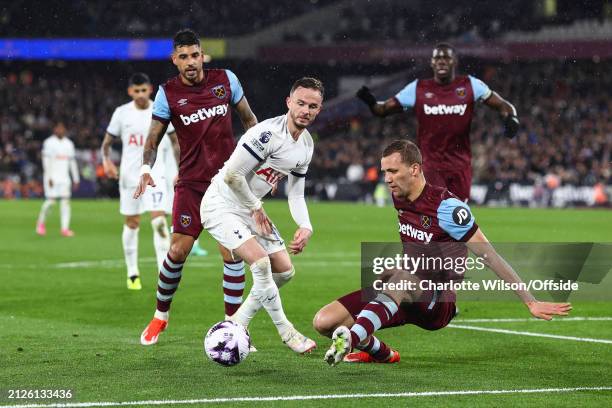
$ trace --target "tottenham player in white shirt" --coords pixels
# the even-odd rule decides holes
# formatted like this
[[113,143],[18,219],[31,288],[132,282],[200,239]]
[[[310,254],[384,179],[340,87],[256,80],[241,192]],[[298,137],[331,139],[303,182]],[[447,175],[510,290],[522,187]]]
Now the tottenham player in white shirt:
[[275,190],[281,178],[288,177],[288,201],[291,214],[298,227],[289,246],[290,253],[297,254],[302,252],[313,232],[304,196],[305,176],[312,157],[314,145],[312,138],[306,127],[312,123],[321,110],[324,90],[321,82],[313,78],[303,78],[295,82],[287,99],[288,113],[262,122],[249,129],[240,140],[233,154],[214,178],[202,201],[201,208],[201,218],[204,228],[222,245],[249,264],[253,275],[253,286],[248,297],[231,319],[246,327],[257,311],[262,307],[268,312],[282,339],[294,351],[300,353],[311,352],[316,346],[315,342],[298,332],[285,316],[278,289],[292,278],[295,272],[283,240],[278,231],[263,209],[261,199],[270,191]]
[[66,237],[72,237],[75,233],[69,228],[71,212],[69,198],[70,200],[72,189],[77,189],[80,181],[78,169],[75,156],[75,150],[73,142],[66,137],[66,128],[63,122],[57,122],[53,130],[54,133],[44,141],[42,152],[44,193],[46,199],[43,204],[38,218],[36,231],[40,235],[46,235],[46,229],[45,222],[48,211],[58,198],[60,201],[60,212],[61,234]]
[[[135,73],[129,78],[128,93],[132,101],[116,108],[109,124],[102,144],[103,166],[107,176],[119,180],[120,202],[120,213],[126,217],[122,235],[122,241],[127,269],[127,289],[140,290],[141,284],[138,263],[138,237],[140,222],[140,215],[144,212],[150,212],[154,247],[159,268],[170,246],[170,237],[166,217],[169,195],[167,190],[165,162],[160,159],[153,169],[153,178],[157,181],[156,186],[147,190],[142,198],[133,199],[133,191],[138,184],[144,146],[151,122],[153,103],[150,98],[152,88],[148,75],[141,73]],[[110,158],[111,144],[119,138],[122,143],[121,163],[119,172]],[[164,138],[171,138],[174,129],[170,126]],[[177,146],[175,138],[171,145]]]

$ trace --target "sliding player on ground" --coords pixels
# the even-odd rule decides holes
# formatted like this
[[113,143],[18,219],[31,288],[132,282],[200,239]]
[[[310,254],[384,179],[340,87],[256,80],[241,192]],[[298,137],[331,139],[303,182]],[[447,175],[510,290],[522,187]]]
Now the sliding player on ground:
[[[456,314],[455,292],[436,290],[383,290],[369,302],[367,290],[363,289],[348,294],[325,306],[316,315],[312,324],[318,332],[333,339],[332,345],[325,355],[325,360],[332,366],[342,361],[392,363],[400,361],[399,353],[374,336],[376,330],[407,324],[413,324],[428,330],[437,330],[447,326]],[[423,175],[421,153],[414,143],[404,140],[394,142],[385,148],[381,162],[382,171],[392,194],[395,207],[398,212],[400,238],[405,247],[425,242],[466,242],[467,247],[476,255],[485,260],[485,264],[500,278],[509,283],[523,282],[512,267],[499,256],[476,223],[468,206],[445,188],[429,184]],[[515,292],[534,317],[549,320],[556,315],[566,316],[572,308],[569,303],[538,302],[529,291],[518,290]],[[404,270],[395,270],[387,282],[397,283],[432,277],[414,275]],[[463,259],[468,252],[463,248]],[[354,349],[360,352],[351,353]]]

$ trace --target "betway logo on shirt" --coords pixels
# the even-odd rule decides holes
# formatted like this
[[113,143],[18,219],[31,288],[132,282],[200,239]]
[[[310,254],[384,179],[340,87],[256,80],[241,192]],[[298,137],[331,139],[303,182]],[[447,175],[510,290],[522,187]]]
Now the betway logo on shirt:
[[429,243],[433,237],[433,233],[427,233],[414,227],[409,224],[405,224],[399,223],[399,232],[407,236],[423,242]]
[[463,116],[467,108],[467,104],[451,105],[440,104],[431,106],[424,104],[424,111],[426,115],[446,115],[457,114]]
[[223,104],[208,108],[202,108],[198,110],[190,115],[179,115],[184,125],[188,126],[189,125],[200,121],[205,120],[218,115],[225,116],[228,110],[228,104]]

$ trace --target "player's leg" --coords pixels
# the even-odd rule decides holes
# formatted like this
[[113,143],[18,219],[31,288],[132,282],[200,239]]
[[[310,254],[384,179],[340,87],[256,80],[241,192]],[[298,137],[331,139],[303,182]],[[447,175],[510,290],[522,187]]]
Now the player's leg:
[[[268,250],[274,250],[274,252],[268,254],[271,264],[272,278],[277,288],[279,289],[291,280],[295,274],[295,270],[287,252],[282,245],[275,248],[264,248]],[[293,328],[292,330],[281,333],[281,337],[284,343],[288,345],[291,349],[299,353],[307,352],[316,348],[316,343]],[[252,319],[263,306],[261,302],[250,292],[243,304],[237,312],[235,320],[247,328]],[[269,241],[265,243],[261,242],[266,246],[273,245]]]
[[173,232],[171,238],[170,248],[159,271],[157,290],[157,304],[153,319],[141,334],[141,345],[151,345],[157,342],[159,334],[166,328],[168,323],[170,306],[181,279],[183,266],[190,252],[194,242],[203,230],[200,220],[199,208],[202,197],[202,193],[183,186],[177,186],[175,190],[174,203],[172,216],[173,222]]
[[71,210],[70,202],[71,194],[71,187],[70,183],[64,183],[57,186],[60,191],[60,215],[61,235],[66,237],[70,237],[74,236],[74,232],[70,230]]
[[[326,361],[331,365],[335,365],[344,360],[344,357],[360,344],[367,342],[369,337],[382,327],[388,326],[398,312],[399,308],[399,304],[403,302],[412,303],[419,299],[420,293],[419,289],[414,291],[386,291],[379,294],[371,301],[367,303],[355,318],[355,323],[350,329],[345,326],[340,326],[333,331],[332,338],[332,345],[325,356]],[[408,281],[415,281],[418,288],[418,278],[415,276],[405,271],[395,271],[390,277],[388,282],[399,284]]]
[[157,262],[158,270],[160,270],[164,260],[170,248],[170,234],[165,212],[163,211],[151,211],[151,224],[153,232],[153,243]]
[[245,285],[245,272],[244,263],[241,258],[233,257],[231,252],[221,244],[218,244],[219,253],[220,253],[223,259],[223,282],[222,284],[224,299],[225,318],[228,319],[235,314],[242,304]]
[[170,248],[163,262],[159,272],[156,297],[157,299],[156,310],[153,318],[141,335],[141,345],[151,345],[157,343],[159,334],[166,329],[169,318],[169,312],[174,295],[177,290],[182,277],[182,272],[183,266],[190,252],[192,245],[195,240],[192,236],[179,233],[172,233]]
[[135,214],[133,215],[126,215],[123,227],[122,236],[122,244],[127,273],[127,287],[131,290],[139,290],[142,288],[140,278],[138,263],[138,243],[140,219],[140,215]]
[[[344,326],[350,329],[355,323],[356,317],[367,304],[366,295],[363,291],[359,290],[348,294],[325,306],[318,311],[313,320],[313,326],[321,335],[332,338],[333,332],[339,327]],[[344,361],[354,363],[394,363],[399,362],[400,358],[399,353],[389,347],[375,336],[371,335],[354,347],[360,352],[349,353],[345,356]]]
[[[272,276],[271,261],[266,251],[253,236],[233,251],[239,256],[249,265],[253,274],[253,286],[249,294],[253,299],[261,303],[263,307],[269,315],[276,327],[279,334],[285,343],[294,351],[301,353],[307,353],[314,349],[316,345],[313,341],[307,338],[297,331],[289,321],[284,312],[279,291]],[[248,322],[244,322],[240,319],[243,314],[239,310],[233,320],[244,325]]]
[[55,203],[55,199],[47,197],[43,203],[40,210],[37,222],[36,230],[37,234],[42,235],[46,235],[46,228],[45,221],[46,223],[46,218],[50,209]]

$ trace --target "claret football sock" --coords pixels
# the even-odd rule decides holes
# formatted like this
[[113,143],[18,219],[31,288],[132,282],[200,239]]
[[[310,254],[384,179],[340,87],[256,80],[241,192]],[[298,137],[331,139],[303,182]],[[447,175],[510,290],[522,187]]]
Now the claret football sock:
[[360,343],[373,334],[377,330],[386,325],[398,311],[398,306],[393,299],[384,294],[379,294],[374,300],[368,303],[358,315],[355,324],[350,328],[351,340],[351,344],[356,345]]
[[223,271],[223,287],[225,311],[225,315],[229,317],[235,314],[240,307],[243,301],[242,297],[244,292],[245,284],[245,274],[244,263],[243,261],[233,262],[229,262],[225,261]]
[[181,279],[184,262],[177,262],[171,259],[169,255],[167,255],[164,261],[158,277],[157,298],[157,310],[161,312],[168,312],[174,295],[179,285]]

